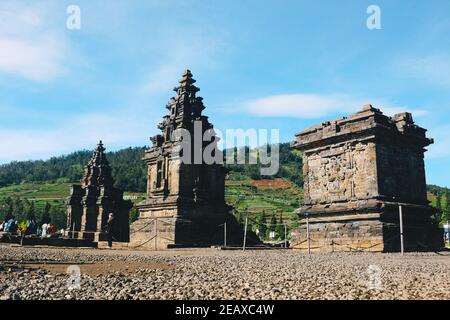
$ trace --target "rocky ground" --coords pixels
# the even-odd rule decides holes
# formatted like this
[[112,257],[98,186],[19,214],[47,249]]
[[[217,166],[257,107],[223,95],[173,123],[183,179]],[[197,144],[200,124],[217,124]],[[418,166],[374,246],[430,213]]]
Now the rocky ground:
[[[44,248],[0,245],[0,299],[450,299],[450,254],[421,253],[395,254],[355,253],[314,254],[310,256],[292,251],[221,251],[210,249],[165,251],[163,252],[116,250]],[[81,270],[80,282],[66,273],[70,265],[77,265]]]

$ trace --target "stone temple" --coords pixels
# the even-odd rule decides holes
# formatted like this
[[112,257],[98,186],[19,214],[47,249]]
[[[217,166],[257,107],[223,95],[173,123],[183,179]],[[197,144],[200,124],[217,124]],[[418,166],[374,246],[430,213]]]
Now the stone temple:
[[70,196],[66,199],[68,214],[67,229],[71,231],[70,236],[79,239],[90,240],[94,242],[105,241],[107,237],[104,231],[108,218],[109,213],[113,213],[115,217],[114,231],[113,240],[119,242],[129,242],[129,212],[132,207],[132,202],[123,200],[123,191],[114,188],[114,182],[111,172],[111,168],[105,154],[105,150],[101,140],[91,159],[85,168],[85,173],[81,181],[81,185],[72,185]]
[[436,230],[431,223],[432,208],[428,205],[426,187],[424,160],[425,148],[434,141],[426,137],[426,129],[416,126],[410,113],[402,113],[389,117],[370,105],[365,105],[362,110],[349,117],[316,125],[297,134],[291,146],[303,152],[304,198],[304,206],[297,211],[301,218],[302,226],[293,232],[293,246],[298,249],[307,250],[307,232],[305,224],[307,215],[309,221],[310,247],[311,251],[346,251],[357,250],[380,251],[400,251],[399,220],[399,205],[402,205],[403,217],[405,250],[431,250],[439,243],[436,239]]
[[[174,133],[181,128],[190,133],[192,156],[196,147],[202,153],[212,143],[217,143],[218,139],[213,132],[210,142],[202,142],[202,135],[208,130],[212,130],[213,126],[202,113],[205,108],[202,102],[203,98],[195,96],[199,89],[194,85],[195,81],[190,71],[186,70],[183,74],[178,86],[174,89],[176,96],[171,98],[166,106],[169,112],[163,119],[159,126],[161,133],[150,139],[154,145],[145,152],[144,161],[148,164],[147,193],[146,200],[138,204],[139,216],[138,220],[132,224],[130,247],[138,248],[165,249],[172,247],[193,246],[220,244],[224,243],[224,223],[227,223],[228,244],[242,242],[243,231],[230,212],[231,208],[225,202],[225,177],[228,172],[222,163],[206,164],[201,158],[199,162],[191,159],[190,163],[182,160],[182,153],[187,151],[180,146],[189,141],[181,141]],[[201,125],[201,130],[194,135],[194,130]],[[196,144],[194,140],[200,138],[200,144]],[[219,156],[223,158],[222,153],[218,150]]]

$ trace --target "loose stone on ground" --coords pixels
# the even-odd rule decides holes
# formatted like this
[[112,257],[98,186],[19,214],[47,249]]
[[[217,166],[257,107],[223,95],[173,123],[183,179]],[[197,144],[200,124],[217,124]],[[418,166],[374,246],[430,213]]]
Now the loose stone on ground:
[[[352,253],[316,254],[310,256],[293,251],[219,251],[211,249],[160,251],[141,251],[45,248],[17,247],[2,245],[0,249],[0,299],[231,299],[420,299],[450,299],[448,284],[450,280],[450,254],[418,253],[398,254]],[[78,265],[81,271],[80,288],[69,290],[67,268],[70,264]],[[372,270],[380,270],[380,275],[374,274]]]

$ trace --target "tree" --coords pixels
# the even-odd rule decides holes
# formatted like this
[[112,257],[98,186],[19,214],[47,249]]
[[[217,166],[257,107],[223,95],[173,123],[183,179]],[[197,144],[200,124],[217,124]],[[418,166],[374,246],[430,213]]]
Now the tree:
[[275,229],[276,237],[279,239],[284,239],[284,235],[285,231],[284,223],[282,218],[282,214],[280,214],[278,223]]
[[259,236],[261,239],[265,239],[267,231],[265,210],[264,212],[263,210],[258,216],[257,223],[257,227],[259,231]]
[[7,197],[0,202],[0,221],[6,221],[10,219],[13,213],[13,200],[9,197]]
[[35,220],[35,208],[34,201],[31,201],[28,206],[26,210],[26,220]]
[[[277,221],[275,215],[272,215],[269,226],[268,230],[270,234],[270,232],[274,232],[276,231]],[[275,236],[276,238],[276,235]]]
[[[76,182],[80,180],[84,171],[84,167],[88,162],[92,155],[92,151],[78,151],[71,154],[59,157],[55,157],[45,161],[40,160],[34,161],[12,162],[8,164],[0,165],[0,187],[27,182],[68,181]],[[113,152],[107,153],[107,157],[110,162],[113,173],[113,177],[117,180],[115,186],[128,191],[145,192],[146,188],[146,178],[147,168],[145,162],[141,160],[146,147],[139,147],[135,148],[129,148]]]
[[442,213],[441,222],[445,223],[445,222],[449,220],[450,216],[450,197],[448,191],[447,191],[442,194],[440,205]]
[[17,221],[21,222],[19,221],[25,220],[24,209],[24,204],[22,200],[18,198],[16,198],[13,202],[13,215]]
[[51,221],[56,227],[58,229],[66,228],[67,218],[66,212],[65,209],[56,207],[57,206],[52,206],[50,210],[50,217]]
[[46,223],[50,223],[51,219],[50,216],[50,212],[52,207],[47,201],[42,211],[42,213],[40,219],[40,223],[42,224]]
[[432,195],[435,197],[433,197],[431,202],[431,206],[436,209],[432,216],[432,222],[435,226],[439,226],[442,220],[441,200],[441,197],[439,193],[436,193]]
[[436,209],[440,211],[441,209],[441,196],[439,194],[435,194],[431,202],[431,206]]
[[139,212],[136,207],[132,206],[134,207],[130,210],[129,218],[129,222],[130,224],[136,221],[139,217]]

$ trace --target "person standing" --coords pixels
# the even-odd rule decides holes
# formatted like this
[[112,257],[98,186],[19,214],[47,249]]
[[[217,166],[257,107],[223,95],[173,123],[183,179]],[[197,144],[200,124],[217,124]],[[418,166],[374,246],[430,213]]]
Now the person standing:
[[113,237],[114,223],[114,214],[112,213],[110,213],[108,217],[107,226],[107,232],[108,248],[112,248]]
[[48,233],[48,231],[49,225],[46,223],[44,223],[41,228],[42,228],[42,231],[41,235],[42,237],[46,237]]

